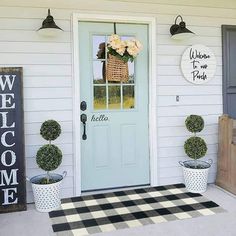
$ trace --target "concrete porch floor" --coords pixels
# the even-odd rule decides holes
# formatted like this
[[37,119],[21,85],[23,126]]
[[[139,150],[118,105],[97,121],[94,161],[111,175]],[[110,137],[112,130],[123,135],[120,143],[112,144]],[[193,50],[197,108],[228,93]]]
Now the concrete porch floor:
[[[207,216],[184,220],[180,220],[164,223],[129,229],[120,230],[107,233],[95,234],[98,236],[112,235],[113,236],[144,236],[148,235],[152,236],[156,235],[165,236],[207,236],[236,236],[236,196],[228,193],[218,188],[214,185],[209,185],[207,192],[203,194],[205,196],[218,204],[228,212],[222,213],[211,216]],[[55,235],[52,230],[50,219],[47,213],[40,213],[36,211],[33,204],[29,204],[27,212],[20,212],[4,214],[0,214],[0,236],[51,236]]]

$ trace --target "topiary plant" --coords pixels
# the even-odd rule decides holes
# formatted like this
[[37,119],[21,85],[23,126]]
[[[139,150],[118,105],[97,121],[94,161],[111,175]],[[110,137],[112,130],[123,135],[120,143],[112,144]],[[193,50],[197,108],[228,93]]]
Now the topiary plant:
[[197,168],[197,159],[201,158],[205,156],[207,152],[207,147],[206,143],[204,139],[196,136],[196,133],[202,131],[204,127],[204,121],[202,117],[197,115],[191,115],[186,118],[185,123],[186,127],[190,132],[194,133],[194,136],[191,137],[185,141],[184,148],[186,154],[191,158],[195,160],[195,168]]
[[46,120],[42,125],[40,131],[40,133],[45,140],[49,141],[49,144],[47,144],[41,147],[37,152],[36,157],[36,161],[39,167],[47,172],[47,178],[43,179],[40,183],[42,184],[46,184],[53,183],[56,181],[52,179],[51,180],[49,172],[58,168],[62,161],[62,153],[60,149],[55,145],[51,144],[51,141],[56,139],[61,133],[61,128],[59,123],[54,120]]
[[56,138],[60,136],[61,132],[61,128],[59,123],[57,121],[53,120],[49,120],[45,121],[42,125],[40,129],[40,133],[43,138],[48,141],[52,141],[56,139]]
[[203,139],[199,137],[190,137],[190,138],[186,140],[184,146],[185,152],[190,158],[195,159],[195,160],[205,156],[205,155],[207,151],[207,147],[205,142],[204,139]]
[[204,126],[204,121],[202,117],[198,115],[191,115],[186,118],[185,123],[186,127],[188,130],[189,131],[193,133],[201,132],[203,130]]

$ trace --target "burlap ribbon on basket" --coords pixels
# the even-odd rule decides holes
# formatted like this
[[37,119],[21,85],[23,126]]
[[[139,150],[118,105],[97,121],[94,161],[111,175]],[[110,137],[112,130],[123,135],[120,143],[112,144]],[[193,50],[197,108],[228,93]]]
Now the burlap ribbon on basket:
[[129,63],[125,62],[117,57],[110,54],[109,54],[106,66],[106,79],[107,81],[122,82],[127,82],[129,79],[128,64]]

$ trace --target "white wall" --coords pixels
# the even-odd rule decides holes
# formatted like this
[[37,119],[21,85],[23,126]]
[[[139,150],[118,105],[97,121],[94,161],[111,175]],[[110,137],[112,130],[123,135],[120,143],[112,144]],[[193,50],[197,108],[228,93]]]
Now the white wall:
[[[172,0],[127,1],[95,0],[86,1],[62,0],[53,1],[49,0],[39,0],[34,2],[27,0],[1,0],[0,5],[0,66],[24,66],[24,97],[26,144],[26,157],[27,175],[31,176],[42,173],[37,167],[35,161],[35,155],[38,148],[45,143],[39,134],[39,129],[42,122],[50,118],[58,120],[61,124],[63,132],[61,136],[55,143],[59,145],[64,155],[63,163],[57,172],[68,171],[68,175],[63,184],[63,197],[73,195],[73,151],[72,114],[72,48],[71,25],[71,14],[82,10],[110,14],[114,12],[126,15],[132,15],[155,16],[157,20],[157,73],[158,95],[157,99],[158,145],[158,162],[160,166],[159,178],[160,184],[168,184],[182,181],[182,173],[177,161],[186,159],[183,149],[183,144],[189,135],[184,126],[184,121],[187,115],[194,113],[203,116],[207,124],[201,135],[206,139],[209,148],[206,159],[211,158],[215,160],[210,172],[210,181],[214,182],[216,171],[217,139],[217,120],[222,111],[222,63],[221,24],[236,24],[236,2],[232,0],[225,1],[223,6],[219,0],[200,1]],[[206,85],[195,86],[187,82],[182,76],[179,65],[181,55],[187,46],[196,43],[205,44],[211,48],[217,57],[217,70],[215,78]],[[55,18],[57,24],[66,31],[60,37],[53,39],[40,38],[35,31],[40,25],[47,12],[48,7],[52,7],[52,14]],[[169,28],[178,14],[182,15],[188,26],[197,36],[189,41],[177,42],[170,39]],[[31,190],[28,185],[28,201],[32,199]],[[175,101],[175,95],[180,95],[180,103]]]

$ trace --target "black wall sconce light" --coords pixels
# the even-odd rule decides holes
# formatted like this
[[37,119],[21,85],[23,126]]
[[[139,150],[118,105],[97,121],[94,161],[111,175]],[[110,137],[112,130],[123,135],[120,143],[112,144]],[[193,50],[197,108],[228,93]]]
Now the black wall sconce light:
[[[175,23],[171,26],[170,30],[171,36],[172,34],[171,38],[178,40],[182,40],[190,38],[194,36],[196,34],[194,33],[188,29],[186,28],[186,24],[183,20],[182,16],[180,15],[178,15],[175,19]],[[180,22],[178,25],[177,22],[178,18],[180,18]]]
[[60,33],[64,31],[59,27],[56,24],[53,17],[50,12],[50,9],[48,9],[48,15],[44,21],[43,21],[42,25],[37,31],[40,35],[48,37],[54,37],[58,35]]

